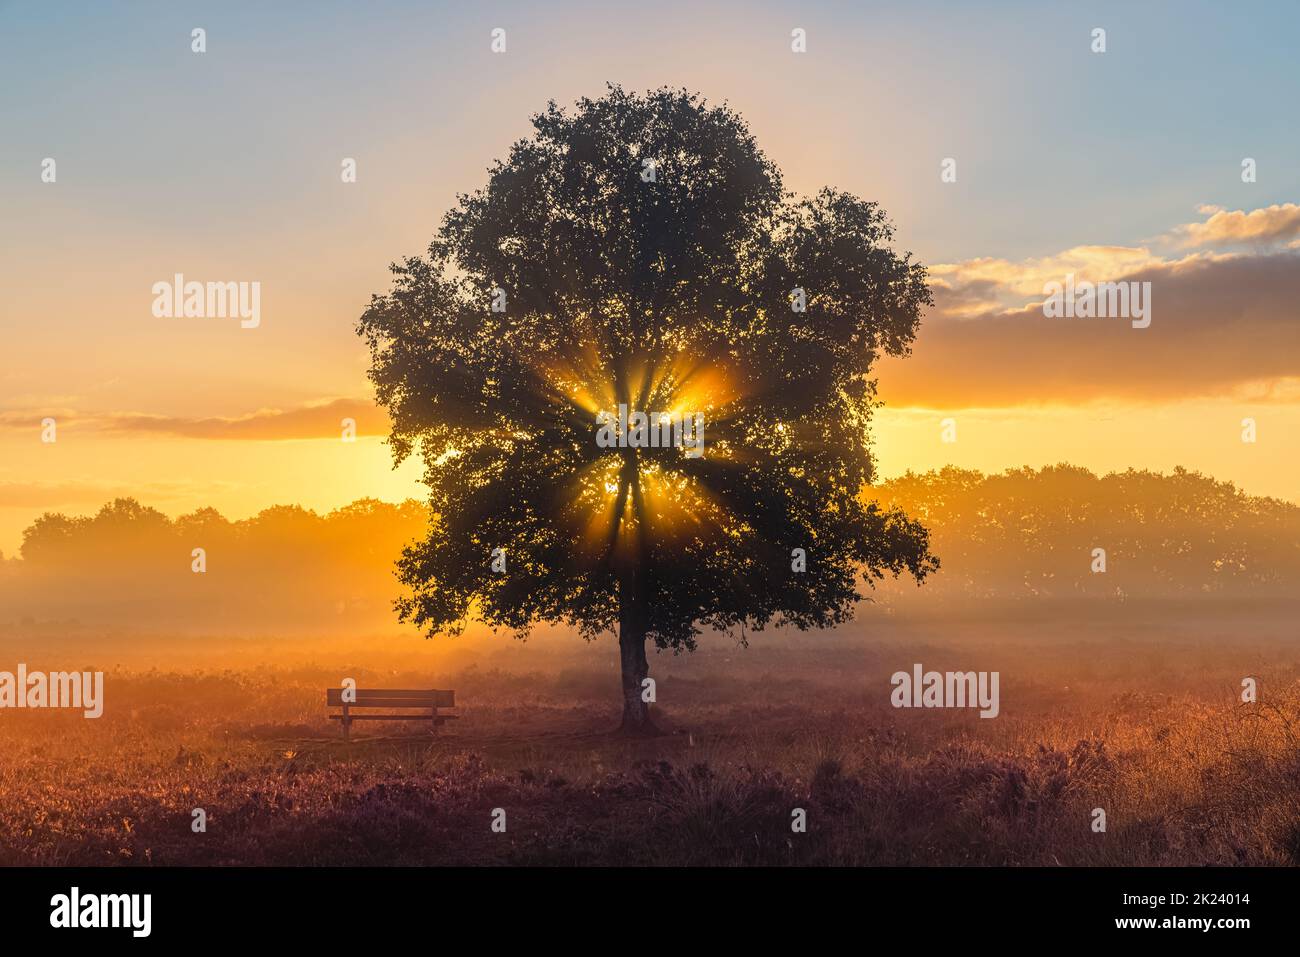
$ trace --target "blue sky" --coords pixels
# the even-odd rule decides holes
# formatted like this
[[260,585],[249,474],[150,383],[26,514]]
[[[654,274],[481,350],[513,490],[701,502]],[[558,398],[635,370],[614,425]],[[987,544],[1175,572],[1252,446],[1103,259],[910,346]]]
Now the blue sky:
[[[1197,203],[1261,206],[1295,197],[1300,186],[1300,72],[1293,59],[1300,9],[1295,3],[831,3],[763,4],[111,3],[80,5],[0,3],[0,105],[7,127],[0,153],[0,199],[22,212],[32,200],[31,157],[58,154],[88,218],[167,231],[190,228],[157,208],[160,196],[220,209],[206,226],[210,238],[239,244],[249,228],[275,230],[280,218],[318,218],[315,176],[330,178],[323,159],[341,153],[364,159],[380,215],[444,207],[456,191],[477,186],[489,158],[500,155],[544,101],[599,93],[607,79],[632,88],[683,84],[739,108],[797,190],[830,183],[882,201],[899,222],[904,240],[926,260],[1026,256],[1081,243],[1137,242],[1189,218]],[[948,155],[960,163],[956,188],[940,189],[936,164]],[[1259,160],[1261,181],[1248,188],[1235,174],[1243,155]],[[794,25],[808,30],[809,54],[790,55],[787,34]],[[508,29],[509,53],[491,56],[487,36],[494,25]],[[191,26],[208,30],[209,52],[200,58],[188,51]],[[1108,53],[1089,52],[1092,27],[1107,29]]]

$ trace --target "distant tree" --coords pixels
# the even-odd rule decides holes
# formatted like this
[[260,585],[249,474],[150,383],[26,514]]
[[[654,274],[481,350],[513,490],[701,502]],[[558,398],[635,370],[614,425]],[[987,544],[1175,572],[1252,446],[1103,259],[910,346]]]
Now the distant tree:
[[[582,99],[571,112],[552,104],[532,121],[534,132],[491,168],[488,184],[451,209],[426,255],[395,264],[392,291],[373,298],[358,325],[372,352],[371,378],[394,423],[390,442],[398,462],[416,451],[423,459],[433,515],[426,541],[403,552],[398,575],[411,590],[397,610],[431,634],[460,631],[472,616],[524,635],[533,623],[565,623],[589,638],[617,627],[621,652],[624,729],[653,731],[643,694],[647,639],[662,649],[692,649],[701,628],[757,630],[770,623],[823,628],[847,620],[865,582],[906,571],[921,580],[934,566],[924,528],[901,512],[862,502],[858,492],[874,477],[868,428],[876,398],[870,367],[880,353],[906,354],[929,296],[924,267],[889,249],[893,229],[877,205],[826,188],[809,200],[793,198],[737,113],[685,92],[661,90],[638,96],[612,86],[602,99]],[[683,448],[602,448],[595,414],[623,404],[631,411],[703,413],[705,453],[693,459]],[[806,571],[794,570],[793,549],[806,552]]]
[[71,518],[59,513],[44,513],[24,530],[20,554],[25,562],[31,564],[51,563],[62,557],[78,542],[79,534],[89,520]]

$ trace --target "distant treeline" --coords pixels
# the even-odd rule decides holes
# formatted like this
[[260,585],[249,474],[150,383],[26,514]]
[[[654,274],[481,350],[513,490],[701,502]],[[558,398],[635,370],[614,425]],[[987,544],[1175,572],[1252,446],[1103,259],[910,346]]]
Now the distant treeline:
[[1169,475],[1133,470],[1098,477],[1084,468],[1062,465],[1037,470],[1024,468],[993,475],[950,467],[921,474],[909,473],[872,489],[870,494],[884,504],[898,505],[931,529],[932,549],[940,558],[942,568],[920,589],[933,595],[1008,598],[1068,598],[1088,596],[1130,598],[1187,598],[1196,596],[1300,598],[1300,506],[1278,499],[1245,495],[1232,484],[1179,468]]
[[[864,496],[901,507],[928,527],[942,568],[918,590],[909,580],[882,587],[910,601],[958,597],[1127,599],[1204,596],[1300,598],[1300,505],[1245,495],[1230,484],[1180,469],[1169,475],[1132,471],[1099,477],[1084,469],[1064,465],[992,475],[952,468],[900,477],[864,491]],[[404,546],[423,535],[429,517],[424,504],[411,500],[395,505],[367,498],[324,515],[295,506],[272,507],[247,520],[229,521],[210,507],[173,519],[132,499],[117,499],[89,517],[44,514],[25,531],[20,557],[0,562],[0,623],[75,620],[92,627],[196,632],[382,630],[395,625],[391,604],[400,591],[392,569]],[[202,548],[205,572],[196,574],[194,550]]]
[[[391,628],[395,620],[390,606],[400,587],[394,576],[394,563],[407,543],[422,535],[429,517],[426,507],[413,499],[397,505],[366,498],[324,515],[296,506],[275,506],[242,521],[229,521],[210,507],[173,519],[130,498],[112,501],[88,518],[46,513],[25,530],[19,558],[4,563],[0,584],[0,621],[77,620],[83,624],[193,632],[354,630],[360,627]],[[203,573],[196,572],[194,549],[202,549]]]

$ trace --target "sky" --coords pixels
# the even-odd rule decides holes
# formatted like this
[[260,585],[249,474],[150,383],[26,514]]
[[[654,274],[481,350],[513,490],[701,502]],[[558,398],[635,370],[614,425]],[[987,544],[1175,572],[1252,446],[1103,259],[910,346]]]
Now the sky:
[[[457,194],[475,190],[548,100],[567,104],[616,82],[631,90],[683,86],[737,109],[795,193],[833,186],[881,203],[897,226],[897,243],[930,267],[936,297],[909,358],[882,363],[875,438],[881,476],[951,464],[991,471],[1066,461],[1098,470],[1195,468],[1254,493],[1300,500],[1300,123],[1300,68],[1293,57],[1300,7],[1293,3],[515,3],[0,3],[0,553],[14,555],[24,527],[46,510],[82,514],[125,494],[175,515],[209,504],[236,518],[288,501],[325,511],[362,497],[422,497],[416,465],[393,470],[365,374],[369,357],[353,326],[372,294],[387,291],[389,262],[422,251]],[[1048,320],[1042,313],[1043,285],[1072,273],[1092,281],[1151,281],[1152,325],[1136,330],[1124,319]],[[181,275],[261,283],[261,324],[154,317],[152,285]],[[359,441],[341,442],[341,418],[357,420]],[[792,29],[806,30],[807,53],[791,52]],[[356,159],[356,183],[341,182],[342,159]],[[207,52],[191,52],[193,28],[206,30]],[[506,30],[506,53],[490,51],[495,27]],[[56,442],[41,441],[43,419],[56,420]],[[1094,28],[1106,30],[1106,52],[1092,52]],[[1255,159],[1255,182],[1242,182],[1242,159]],[[944,159],[955,159],[956,182],[942,181]],[[1241,441],[1245,418],[1255,421],[1256,442]],[[42,181],[44,159],[55,159],[55,182]]]

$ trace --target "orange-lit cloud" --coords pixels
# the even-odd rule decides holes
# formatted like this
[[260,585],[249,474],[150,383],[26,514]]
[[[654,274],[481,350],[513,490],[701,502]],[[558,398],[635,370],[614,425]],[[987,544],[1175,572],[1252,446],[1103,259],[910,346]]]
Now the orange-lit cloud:
[[0,507],[41,509],[50,508],[62,508],[74,505],[99,505],[118,497],[130,497],[151,502],[171,502],[187,500],[206,494],[210,495],[230,487],[230,482],[162,482],[146,483],[102,482],[90,480],[86,481],[0,481]]
[[981,258],[953,264],[940,264],[930,268],[938,312],[950,317],[975,316],[1014,302],[1020,304],[1031,298],[1041,298],[1044,284],[1049,281],[1059,281],[1067,273],[1098,279],[1121,276],[1164,261],[1146,248],[1118,246],[1078,246],[1055,255],[1014,262],[998,258]]
[[1198,259],[1225,257],[1234,253],[1205,251],[1206,247],[1253,246],[1252,254],[1267,254],[1285,248],[1300,248],[1300,204],[1280,204],[1248,211],[1229,211],[1213,206],[1198,207],[1205,220],[1176,226],[1154,242],[1184,250],[1203,249],[1169,257],[1152,251],[1151,246],[1081,245],[1056,254],[1015,261],[992,257],[932,265],[930,271],[938,315],[950,318],[970,318],[1017,308],[1041,300],[1045,283],[1059,282],[1069,273],[1094,282],[1114,280],[1152,268],[1187,265]]
[[[1133,329],[1125,319],[1045,319],[1041,308],[1042,292],[1015,308],[943,312],[942,306],[924,321],[910,357],[903,360],[886,359],[881,365],[881,393],[891,405],[942,408],[1000,407],[1053,402],[1079,403],[1102,399],[1157,401],[1195,397],[1249,395],[1257,401],[1294,401],[1300,374],[1300,254],[1289,250],[1260,255],[1196,255],[1127,272],[1083,272],[1079,279],[1151,281],[1153,321],[1148,329]],[[973,270],[977,283],[994,283],[985,293],[990,302],[1017,293],[989,279],[993,268],[983,263]],[[1028,284],[1027,273],[1007,272],[1009,282]],[[1068,266],[1053,278],[1062,281]]]
[[368,400],[340,398],[286,410],[264,409],[240,417],[185,417],[138,413],[105,413],[81,412],[70,409],[30,409],[0,413],[0,427],[11,430],[38,429],[42,418],[54,417],[60,428],[69,427],[105,432],[158,434],[200,439],[243,440],[280,440],[334,438],[340,437],[343,419],[355,420],[357,435],[385,434],[389,425],[386,415]]
[[1180,225],[1171,231],[1170,238],[1186,247],[1220,246],[1238,244],[1269,244],[1288,243],[1294,246],[1300,239],[1300,205],[1289,203],[1273,205],[1249,211],[1238,210],[1232,211],[1212,206],[1203,206],[1198,210],[1209,217],[1203,222]]

